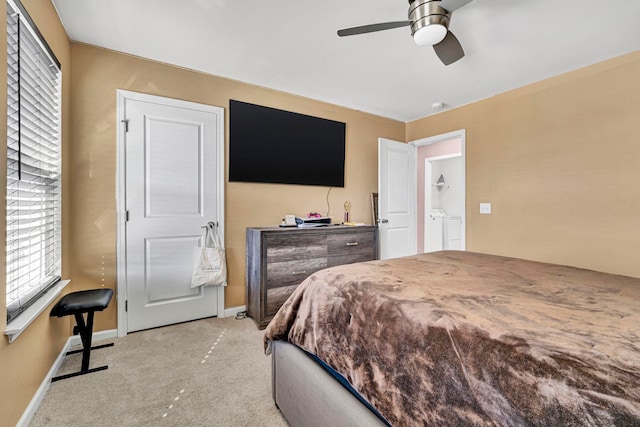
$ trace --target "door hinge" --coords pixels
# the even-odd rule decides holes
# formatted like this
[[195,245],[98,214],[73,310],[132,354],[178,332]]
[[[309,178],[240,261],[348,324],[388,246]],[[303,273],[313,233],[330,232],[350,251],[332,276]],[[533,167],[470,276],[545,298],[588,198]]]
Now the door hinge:
[[125,303],[125,312],[128,312],[128,300],[126,300]]
[[125,127],[125,133],[128,132],[129,128],[129,121],[128,119],[124,119],[120,121],[123,123],[124,123]]
[[125,213],[125,222],[128,222],[129,220],[129,213],[128,209]]

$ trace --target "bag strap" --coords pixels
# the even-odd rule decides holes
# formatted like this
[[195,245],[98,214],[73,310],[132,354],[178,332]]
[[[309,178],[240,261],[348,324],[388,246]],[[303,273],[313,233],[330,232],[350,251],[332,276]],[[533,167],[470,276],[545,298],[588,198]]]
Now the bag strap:
[[203,226],[204,232],[203,238],[200,245],[202,247],[207,247],[209,242],[209,229],[208,224],[207,226]]
[[[208,222],[206,229],[207,234],[205,237],[205,246],[210,247],[222,247],[219,235],[217,229],[217,225],[213,222]],[[211,246],[208,245],[210,241]]]

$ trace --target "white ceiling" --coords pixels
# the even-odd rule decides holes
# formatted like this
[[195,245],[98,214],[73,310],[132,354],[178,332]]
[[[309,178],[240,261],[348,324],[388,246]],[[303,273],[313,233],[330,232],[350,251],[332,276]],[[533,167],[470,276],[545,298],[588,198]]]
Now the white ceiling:
[[466,57],[445,68],[430,47],[419,47],[411,40],[409,27],[343,38],[336,36],[337,29],[374,23],[407,20],[407,0],[81,0],[53,0],[69,36],[73,40],[279,90],[403,121],[410,121],[433,114],[432,103],[439,101],[453,108],[565,72],[640,49],[640,0],[476,0],[454,12],[450,28],[464,46]]

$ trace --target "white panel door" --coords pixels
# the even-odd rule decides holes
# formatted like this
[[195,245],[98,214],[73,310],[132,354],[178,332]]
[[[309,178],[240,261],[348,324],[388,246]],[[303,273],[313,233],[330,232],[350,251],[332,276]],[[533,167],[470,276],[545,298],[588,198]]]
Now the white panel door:
[[125,135],[126,227],[126,319],[128,332],[218,315],[220,289],[212,287],[190,288],[190,282],[194,261],[194,250],[198,246],[205,224],[210,221],[221,222],[221,175],[218,170],[221,166],[219,144],[223,144],[221,128],[223,109],[154,97],[144,96],[143,100],[125,98],[124,113],[127,129]]
[[378,185],[379,201],[379,223],[380,259],[396,258],[416,253],[416,167],[415,163],[416,151],[415,146],[395,141],[379,138],[379,180]]

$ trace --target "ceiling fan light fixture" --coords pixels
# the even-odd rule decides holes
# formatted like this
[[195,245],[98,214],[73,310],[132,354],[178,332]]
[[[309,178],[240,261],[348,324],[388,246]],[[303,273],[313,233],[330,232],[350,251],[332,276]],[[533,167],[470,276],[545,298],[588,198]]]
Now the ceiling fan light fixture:
[[387,30],[401,27],[410,26],[412,37],[417,45],[424,46],[433,45],[434,52],[445,66],[452,64],[464,57],[464,51],[460,43],[454,34],[448,30],[452,12],[474,0],[409,0],[408,20],[366,25],[338,30],[337,34],[341,37]]
[[439,6],[441,2],[438,0],[415,0],[411,5],[409,11],[409,18],[412,23],[411,25],[412,35],[416,44],[423,46],[435,45],[441,42],[447,35],[450,18],[451,14],[447,11]]
[[414,40],[417,45],[422,46],[431,46],[440,43],[444,39],[446,35],[448,30],[444,25],[438,24],[432,24],[424,26],[416,31],[413,35]]

